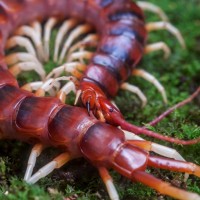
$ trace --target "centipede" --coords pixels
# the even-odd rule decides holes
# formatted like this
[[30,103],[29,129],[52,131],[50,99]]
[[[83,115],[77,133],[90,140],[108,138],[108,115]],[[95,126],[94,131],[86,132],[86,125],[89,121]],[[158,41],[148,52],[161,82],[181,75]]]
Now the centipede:
[[[63,0],[58,2],[54,1],[25,1],[20,4],[16,1],[1,1],[2,16],[1,29],[1,91],[1,106],[2,113],[0,130],[2,139],[15,139],[34,144],[29,160],[27,169],[24,178],[28,183],[34,183],[53,170],[62,166],[72,159],[83,157],[90,161],[97,169],[106,186],[110,199],[119,199],[117,193],[107,169],[112,168],[124,176],[132,180],[141,182],[157,190],[161,193],[179,199],[199,199],[200,197],[196,194],[175,188],[143,171],[149,166],[189,173],[199,176],[199,166],[185,162],[178,152],[167,147],[143,140],[143,139],[128,132],[141,133],[161,139],[180,144],[193,144],[198,143],[199,139],[185,141],[160,135],[152,131],[134,126],[124,120],[119,110],[108,101],[106,95],[110,97],[115,96],[119,87],[131,73],[127,65],[137,65],[142,56],[147,33],[145,29],[143,13],[137,5],[130,1],[90,1],[76,2]],[[91,55],[87,50],[68,57],[78,56],[84,58],[88,56],[91,60],[87,67],[80,62],[68,64],[57,68],[45,79],[45,73],[39,61],[48,60],[49,54],[48,39],[44,45],[45,52],[40,42],[40,34],[37,35],[35,31],[42,33],[40,22],[46,25],[45,34],[47,38],[51,28],[63,20],[62,31],[66,32],[66,25],[69,30],[80,23],[77,29],[73,31],[70,39],[64,45],[64,49],[58,62],[62,62],[63,56],[72,39],[88,32],[96,28],[99,36],[93,34],[86,38],[84,43],[79,43],[71,47],[71,51],[77,47],[92,46],[96,43],[96,37],[100,37],[95,55],[91,59]],[[86,106],[87,110],[81,108],[64,105],[66,89],[61,90],[58,96],[61,100],[51,97],[42,97],[47,89],[51,95],[55,93],[56,87],[60,87],[56,80],[71,80],[64,88],[73,87],[76,82],[73,77],[50,78],[58,72],[59,76],[65,69],[69,69],[76,78],[80,78],[77,86],[82,103]],[[63,150],[61,154],[34,174],[32,174],[36,158],[48,145]],[[43,82],[38,82],[26,85],[20,89],[16,80],[13,75],[17,76],[22,70],[35,70],[40,76]],[[102,73],[105,68],[99,65],[106,65],[113,62],[118,70],[118,76],[121,76],[120,81],[116,81],[116,75],[112,76],[114,89],[108,85],[110,81],[103,78],[101,83],[94,79],[96,72]],[[13,47],[17,43],[24,46],[30,53],[13,54],[5,57],[5,49]],[[165,149],[176,153],[174,159],[168,159],[149,155],[149,151],[154,151],[159,154]],[[135,45],[129,46],[130,41],[138,42],[138,38],[132,39],[141,34],[141,44],[136,44],[141,51],[134,55]],[[9,38],[13,33],[17,35],[25,35],[31,38],[36,46],[36,53],[32,47],[26,37],[16,36]],[[7,65],[18,63],[15,59],[25,61],[11,67],[8,72]],[[129,157],[137,160],[135,154],[139,155],[137,163],[129,163]],[[105,77],[109,77],[112,69],[106,69]],[[164,184],[164,191],[156,186]],[[30,93],[34,88],[38,88],[35,94]],[[136,25],[140,34],[133,31]],[[182,39],[177,36],[182,46],[184,46]],[[113,42],[120,38],[122,43]],[[120,46],[124,46],[129,45],[122,51]],[[57,61],[57,52],[53,57]],[[166,101],[164,92],[162,92],[164,101]],[[104,96],[103,87],[107,89]],[[167,154],[162,155],[166,157],[172,156]],[[78,70],[83,70],[83,76]],[[123,131],[115,126],[121,126]],[[171,27],[166,21],[164,24]],[[82,21],[89,23],[84,25]],[[99,84],[107,84],[106,87]],[[33,25],[29,28],[27,24]],[[33,57],[37,54],[38,58]],[[157,152],[156,147],[160,148]]]

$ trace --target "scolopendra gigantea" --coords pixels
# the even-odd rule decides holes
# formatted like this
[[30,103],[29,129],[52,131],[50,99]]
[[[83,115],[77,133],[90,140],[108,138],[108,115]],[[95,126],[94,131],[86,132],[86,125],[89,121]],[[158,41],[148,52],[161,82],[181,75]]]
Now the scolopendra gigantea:
[[[59,67],[55,68],[47,77],[47,81],[41,87],[43,89],[38,92],[42,94],[49,86],[49,82],[53,81],[53,78],[58,76],[64,71],[71,72],[75,77],[80,78],[78,85],[77,95],[76,99],[80,99],[84,106],[86,106],[89,114],[91,109],[98,118],[111,124],[117,125],[126,130],[133,131],[138,134],[146,132],[145,134],[150,134],[149,131],[143,130],[126,122],[120,112],[107,98],[115,96],[120,87],[137,93],[142,100],[144,105],[146,101],[145,96],[135,87],[124,82],[131,73],[141,76],[154,84],[162,94],[164,101],[167,101],[164,89],[160,83],[152,76],[143,70],[135,69],[135,67],[141,59],[142,55],[146,52],[163,49],[166,55],[169,54],[169,49],[166,44],[160,42],[152,45],[146,45],[147,31],[162,29],[167,29],[175,35],[183,47],[185,46],[184,41],[178,30],[168,22],[149,23],[145,26],[143,12],[134,3],[121,1],[111,1],[107,2],[96,2],[92,5],[102,14],[95,14],[94,19],[100,18],[97,24],[91,17],[85,17],[88,21],[95,25],[100,38],[94,55],[87,51],[82,51],[75,53],[70,53],[76,46],[70,47],[74,41],[81,35],[90,32],[92,28],[89,24],[80,25],[71,32],[68,38],[64,43],[62,48],[61,48],[64,35],[77,24],[77,20],[71,19],[64,22],[60,28],[55,41],[54,61],[61,63],[64,59],[66,52],[68,51],[67,60],[70,61],[75,57],[90,58],[87,66],[79,62],[75,62],[65,63]],[[48,43],[52,28],[58,23],[58,19],[52,17],[46,22],[44,30],[44,52],[42,48],[41,35],[42,30],[41,25],[37,22],[33,22],[32,27],[24,26],[19,28],[14,32],[20,36],[15,36],[8,40],[5,48],[9,48],[20,43],[26,44],[25,47],[29,53],[35,56],[36,54],[26,38],[23,38],[19,35],[24,35],[30,37],[35,45],[39,59],[44,60],[48,59],[49,50]],[[13,60],[20,59],[25,62],[14,65],[10,70],[14,75],[18,75],[21,70],[29,70],[34,69],[44,79],[45,73],[43,69],[40,65],[35,63],[26,55],[12,54],[6,60],[8,64],[13,64]],[[73,86],[68,84],[60,90],[59,97],[65,103],[65,95],[71,90],[75,90]],[[96,35],[90,35],[84,40],[93,43],[97,42]],[[139,6],[152,9],[152,5],[143,2],[139,2]],[[38,86],[33,83],[25,86],[24,88],[31,90]],[[85,8],[84,5],[79,7],[83,13]],[[85,70],[83,76],[78,70]],[[167,18],[160,11],[162,18]],[[59,57],[59,50],[61,51]],[[77,17],[81,18],[81,15]]]
[[[132,2],[115,1],[103,2],[105,1],[92,4],[101,14],[94,14],[94,19],[99,18],[98,24],[94,23],[92,17],[85,17],[88,21],[95,25],[100,37],[95,54],[91,56],[91,52],[85,51],[77,52],[75,57],[90,58],[87,68],[83,63],[75,62],[65,63],[59,67],[55,68],[47,77],[47,81],[41,85],[37,83],[28,84],[22,88],[30,90],[40,87],[36,95],[43,95],[44,91],[49,89],[49,82],[55,81],[52,77],[57,77],[64,71],[71,72],[75,77],[80,78],[76,99],[80,98],[83,104],[87,107],[88,114],[92,108],[94,114],[100,119],[111,124],[117,125],[126,130],[140,134],[153,135],[148,130],[144,130],[125,121],[120,111],[107,99],[110,97],[115,96],[120,86],[127,90],[136,91],[132,86],[124,82],[131,73],[141,76],[154,84],[162,94],[164,101],[167,102],[165,92],[161,84],[152,76],[143,70],[134,69],[140,60],[144,52],[157,50],[158,43],[151,45],[146,45],[147,31],[162,29],[167,29],[175,35],[183,47],[185,46],[184,41],[178,30],[168,22],[150,23],[145,25],[142,10]],[[46,23],[44,27],[44,52],[41,39],[42,31],[40,22],[33,22],[32,27],[24,26],[18,28],[15,32],[18,35],[11,38],[7,41],[6,48],[11,48],[17,44],[23,45],[32,56],[38,55],[39,60],[47,60],[49,56],[49,48],[48,46],[51,29],[58,23],[58,19],[52,17]],[[93,28],[87,24],[81,24],[71,32],[68,38],[64,43],[59,57],[59,51],[64,35],[70,31],[77,24],[77,20],[69,19],[64,22],[60,28],[55,41],[54,61],[62,62],[67,51],[68,51],[67,59],[70,61],[75,54],[71,53],[77,45],[70,47],[74,41],[82,34],[88,33]],[[8,64],[14,64],[19,60],[23,61],[9,69],[12,74],[17,75],[23,70],[35,70],[44,80],[45,73],[39,61],[35,62],[28,54],[12,54],[5,59]],[[68,84],[59,91],[59,98],[65,103],[65,94],[75,90],[73,85]],[[90,35],[83,40],[91,43],[96,42],[96,35]],[[28,40],[22,37],[21,34],[30,37],[36,47],[36,53]],[[158,47],[164,50],[165,54],[169,54],[169,48],[163,43]],[[152,9],[152,5],[143,2],[139,2],[139,6]],[[146,101],[144,96],[137,88],[137,93],[144,103]],[[79,8],[81,12],[84,12],[86,8],[80,4]],[[77,70],[85,70],[83,75]],[[160,11],[162,18],[166,18],[164,14]],[[159,138],[164,140],[167,138],[159,136]],[[59,78],[55,80],[63,80]],[[76,13],[73,15],[76,17]],[[81,15],[77,17],[81,18]]]

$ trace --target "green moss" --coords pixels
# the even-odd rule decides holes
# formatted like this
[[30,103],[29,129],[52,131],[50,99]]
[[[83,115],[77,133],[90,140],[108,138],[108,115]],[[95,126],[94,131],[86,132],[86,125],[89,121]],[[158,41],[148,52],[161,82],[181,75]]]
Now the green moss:
[[[184,0],[174,2],[170,0],[163,0],[161,1],[153,0],[148,1],[154,3],[162,8],[167,14],[171,22],[181,31],[186,43],[187,49],[183,50],[178,43],[174,36],[166,31],[159,31],[150,33],[148,41],[150,43],[161,41],[165,41],[169,46],[172,52],[171,56],[167,60],[163,60],[163,52],[156,52],[145,56],[137,68],[144,69],[154,75],[162,84],[166,90],[168,98],[168,105],[164,105],[161,96],[157,91],[154,86],[138,77],[129,78],[129,82],[138,86],[144,92],[148,99],[148,102],[145,108],[141,108],[140,100],[134,95],[128,92],[120,91],[115,100],[117,104],[127,120],[134,124],[142,126],[163,112],[169,107],[186,98],[200,85],[200,34],[199,30],[200,24],[200,2],[197,0]],[[29,185],[21,181],[25,170],[29,152],[31,147],[23,143],[2,141],[0,144],[1,149],[0,154],[0,199],[32,199],[36,200],[57,199],[77,195],[79,200],[109,199],[104,186],[96,170],[83,160],[72,162],[63,168],[54,172],[34,185]],[[191,103],[177,110],[152,129],[163,134],[185,139],[190,139],[200,137],[200,99],[198,97]],[[138,200],[151,199],[149,200],[160,199],[170,200],[171,198],[162,196],[153,190],[139,183],[133,183],[122,177],[116,173],[112,172],[117,189],[122,200],[136,199]],[[189,146],[179,146],[148,138],[150,140],[176,149],[186,160],[200,165],[200,144]],[[165,170],[151,169],[149,172],[167,182],[184,187],[182,183],[183,177],[180,173],[174,173]],[[186,189],[200,194],[200,179],[190,175]],[[37,167],[38,168],[51,160],[55,155],[52,151],[40,157]],[[19,79],[22,83],[39,79],[36,74],[31,73],[31,76],[25,74]],[[147,22],[161,20],[153,14],[147,13]],[[50,71],[54,63],[49,62],[46,66],[47,71]]]
[[[9,200],[13,200],[17,199],[24,200],[30,199],[28,200],[43,200],[54,199],[61,200],[63,199],[61,193],[60,195],[57,191],[51,194],[48,193],[42,188],[37,185],[29,185],[26,183],[22,181],[17,178],[12,178],[10,184],[9,188],[1,188],[0,191],[0,199]],[[50,187],[48,190],[51,192],[53,189],[51,191]]]

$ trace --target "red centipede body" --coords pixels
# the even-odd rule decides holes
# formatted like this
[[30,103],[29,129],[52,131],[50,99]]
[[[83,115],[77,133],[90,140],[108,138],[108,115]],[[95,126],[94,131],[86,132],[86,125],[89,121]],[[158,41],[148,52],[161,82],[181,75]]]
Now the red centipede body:
[[123,11],[123,6],[121,6],[120,10],[113,10],[108,16],[108,21],[106,25],[102,34],[103,36],[98,45],[97,51],[95,53],[83,77],[82,84],[85,82],[89,82],[98,85],[110,97],[115,96],[119,88],[120,84],[126,80],[128,76],[130,76],[132,70],[137,64],[140,60],[143,54],[147,33],[145,29],[144,22],[143,14],[139,8],[135,4],[129,9],[124,9]]
[[[112,124],[119,125],[126,130],[133,131],[138,134],[144,133],[164,140],[173,141],[166,137],[158,136],[150,131],[135,127],[125,122],[119,110],[114,107],[107,99],[102,90],[97,86],[100,84],[97,79],[103,79],[100,77],[107,77],[101,82],[107,84],[106,88],[113,91],[113,95],[115,94],[120,83],[126,79],[131,69],[126,67],[130,64],[136,65],[141,58],[146,38],[146,32],[144,26],[144,21],[143,14],[136,4],[129,0],[125,1],[120,0],[114,1],[78,1],[80,2],[62,0],[58,2],[56,1],[24,1],[20,4],[16,1],[1,1],[0,7],[2,11],[1,12],[0,30],[1,32],[1,75],[0,85],[2,89],[5,85],[12,85],[18,87],[15,79],[8,71],[4,59],[4,49],[6,40],[16,27],[38,19],[40,20],[44,20],[51,16],[56,16],[62,18],[70,17],[75,17],[79,19],[84,19],[94,25],[101,36],[97,51],[87,69],[79,87],[83,87],[82,98],[84,104],[88,103],[88,98],[91,100],[90,104],[96,104],[97,108],[101,107],[102,111],[107,122]],[[195,140],[184,144],[196,143],[199,140]],[[178,139],[176,143],[181,143]],[[34,13],[30,11],[34,9]],[[92,77],[88,77],[90,73]],[[118,79],[115,77],[122,77]]]
[[[4,56],[4,49],[6,40],[15,28],[23,24],[36,20],[44,20],[51,16],[55,16],[60,18],[73,17],[87,21],[95,26],[100,35],[100,40],[97,51],[87,69],[80,83],[80,88],[82,91],[82,101],[85,106],[90,99],[90,108],[94,107],[98,110],[100,106],[107,122],[118,124],[117,120],[113,119],[112,113],[106,110],[115,110],[118,114],[117,116],[121,118],[122,116],[107,100],[107,98],[102,91],[103,88],[108,96],[114,96],[118,90],[119,86],[129,75],[132,68],[129,66],[135,66],[139,61],[143,53],[143,47],[147,36],[144,26],[144,19],[143,14],[137,5],[130,0],[124,1],[120,0],[114,1],[81,1],[77,2],[68,0],[57,1],[45,1],[32,1],[30,2],[24,1],[20,4],[16,1],[1,1],[0,10],[1,8],[1,22],[0,26],[1,36],[1,68],[6,70],[6,65],[3,58]],[[16,86],[16,82],[7,71],[2,71],[2,84],[11,84]]]
[[[82,83],[84,86],[84,82],[96,84],[105,91],[108,96],[115,96],[120,84],[130,75],[133,66],[135,66],[140,60],[143,54],[143,50],[147,35],[144,24],[144,19],[142,11],[131,1],[116,1],[79,1],[79,3],[72,1],[59,1],[59,3],[55,3],[54,1],[41,1],[23,2],[19,5],[13,1],[1,1],[2,19],[2,40],[2,51],[6,39],[11,32],[17,27],[22,24],[25,24],[36,19],[46,18],[49,16],[74,17],[85,20],[94,25],[101,37],[98,47],[98,49],[94,56],[83,77]],[[12,9],[5,10],[9,7]],[[34,9],[34,13],[30,11]]]
[[[96,29],[100,36],[100,40],[96,51],[81,79],[79,85],[79,89],[81,92],[81,100],[83,104],[88,107],[88,110],[92,109],[94,114],[100,119],[99,115],[103,116],[104,120],[109,123],[122,126],[119,122],[123,117],[118,109],[109,102],[107,98],[115,96],[120,86],[129,76],[134,67],[135,67],[142,57],[147,36],[147,32],[145,28],[143,12],[141,10],[137,5],[130,0],[122,1],[123,0],[99,1],[81,1],[77,2],[63,0],[58,2],[54,1],[32,1],[30,2],[24,1],[20,4],[14,1],[1,1],[2,18],[1,29],[2,68],[6,69],[6,65],[3,61],[4,52],[3,51],[6,40],[15,28],[23,24],[36,20],[44,20],[51,16],[59,18],[74,17],[80,20],[84,20],[92,24]],[[126,130],[126,124],[122,127]],[[34,13],[30,11],[34,9]]]
[[[126,141],[123,131],[116,127],[99,121],[93,115],[89,116],[86,110],[83,108],[68,106],[60,102],[57,98],[49,97],[37,97],[33,94],[24,90],[20,89],[16,80],[10,73],[7,68],[4,58],[5,53],[4,51],[6,40],[18,26],[28,23],[37,19],[42,21],[51,16],[55,16],[61,19],[63,18],[72,17],[87,21],[95,26],[100,35],[100,41],[96,52],[90,63],[80,84],[80,87],[88,87],[83,93],[82,99],[84,99],[84,92],[90,96],[91,88],[95,89],[95,84],[100,85],[98,97],[105,97],[100,89],[107,88],[106,94],[113,97],[116,93],[120,84],[127,78],[131,70],[130,65],[134,67],[142,57],[146,36],[143,13],[132,1],[126,0],[93,0],[83,1],[63,0],[59,1],[53,0],[30,0],[18,1],[9,1],[0,1],[0,101],[0,138],[11,139],[15,139],[35,144],[42,144],[42,146],[51,146],[62,149],[65,155],[55,159],[56,167],[60,167],[67,162],[69,156],[72,159],[79,157],[84,157],[97,167],[108,189],[109,194],[112,200],[118,200],[119,198],[114,188],[108,187],[112,182],[108,175],[107,169],[112,168],[128,178],[132,180],[139,181],[157,190],[161,193],[180,199],[200,199],[199,195],[178,189],[151,176],[143,171],[149,166],[159,167],[161,168],[190,173],[200,177],[200,167],[191,163],[158,157],[150,155],[151,147],[152,142],[144,141],[139,142],[134,140]],[[159,138],[174,142],[181,144],[191,144],[199,142],[199,139],[186,142],[181,140],[160,136]],[[139,132],[158,137],[157,133],[140,128],[134,128]],[[110,109],[109,104],[106,99],[103,107],[115,116],[118,112]],[[27,178],[28,183],[37,182],[37,174]],[[128,129],[133,127],[127,126],[126,122],[122,120],[122,124]],[[119,118],[117,117],[113,124],[119,124]],[[107,79],[102,81],[102,75],[106,75]],[[54,165],[54,163],[50,163],[47,167]],[[48,173],[45,167],[44,172]]]
[[[107,168],[113,168],[124,176],[130,179],[139,181],[157,190],[161,193],[166,194],[179,199],[192,199],[190,198],[200,199],[197,194],[187,192],[173,187],[168,184],[161,181],[144,172],[148,166],[158,167],[177,171],[191,173],[200,177],[200,167],[192,163],[159,157],[151,156],[148,152],[151,144],[147,141],[140,141],[134,140],[126,141],[122,130],[110,125],[99,121],[93,116],[89,116],[87,112],[84,108],[74,107],[63,104],[56,98],[41,97],[39,98],[12,85],[4,85],[0,90],[0,103],[2,111],[0,117],[1,139],[15,139],[35,144],[41,144],[46,147],[51,146],[60,149],[72,159],[80,157],[84,157],[90,161],[93,165],[97,167],[106,185],[112,180],[108,176]],[[44,176],[38,176],[46,170],[42,169],[34,176],[30,177],[26,182],[33,183]],[[63,153],[55,159],[56,166],[60,167],[68,161],[63,160]],[[111,200],[118,200],[119,198],[114,189],[108,189]]]

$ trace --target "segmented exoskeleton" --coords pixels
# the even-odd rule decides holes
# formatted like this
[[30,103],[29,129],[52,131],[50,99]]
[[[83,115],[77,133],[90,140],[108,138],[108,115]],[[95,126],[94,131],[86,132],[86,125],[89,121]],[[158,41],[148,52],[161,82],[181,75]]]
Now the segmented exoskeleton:
[[[174,187],[144,172],[147,166],[159,167],[161,168],[190,173],[200,177],[200,167],[192,163],[188,163],[184,161],[178,161],[173,159],[151,156],[147,151],[154,151],[165,156],[170,157],[174,155],[174,151],[172,149],[143,140],[137,136],[134,140],[125,140],[125,135],[121,130],[115,127],[99,121],[94,116],[89,116],[86,110],[82,108],[74,107],[63,104],[56,98],[49,97],[36,97],[32,94],[18,88],[14,83],[12,78],[7,76],[7,81],[10,80],[10,84],[1,84],[0,93],[0,106],[1,110],[0,117],[1,139],[15,139],[35,144],[29,159],[27,170],[25,176],[25,180],[29,183],[34,183],[51,172],[56,168],[59,168],[70,160],[83,156],[90,161],[93,165],[97,167],[102,178],[106,186],[111,199],[115,200],[119,199],[118,195],[113,185],[112,180],[108,173],[107,169],[112,168],[128,178],[132,180],[139,181],[159,191],[160,193],[168,195],[178,199],[200,199],[200,195],[184,191]],[[62,149],[64,151],[59,156],[32,175],[33,168],[35,164],[37,156],[39,156],[43,149],[49,146]],[[177,159],[180,159],[179,154],[176,153]]]
[[[152,166],[158,166],[162,168],[171,169],[194,174],[199,176],[200,170],[199,166],[182,161],[178,161],[150,156],[148,152],[151,150],[161,154],[164,149],[169,151],[163,155],[173,157],[174,150],[146,141],[141,141],[141,137],[134,140],[125,141],[125,136],[121,130],[113,126],[98,121],[95,117],[91,116],[83,109],[64,105],[57,98],[52,98],[36,97],[31,93],[18,88],[17,82],[7,69],[4,57],[4,50],[6,40],[16,27],[42,17],[43,19],[47,18],[51,15],[57,15],[62,18],[71,16],[83,19],[94,24],[98,15],[92,12],[94,7],[101,10],[103,6],[107,6],[108,1],[85,1],[81,2],[69,1],[25,1],[21,4],[11,1],[1,2],[1,7],[2,22],[0,20],[1,41],[1,45],[0,98],[0,128],[1,138],[22,140],[27,142],[34,141],[36,145],[34,147],[29,160],[29,164],[25,176],[25,180],[30,183],[34,183],[42,177],[45,176],[55,168],[58,168],[71,159],[83,156],[95,165],[98,169],[107,187],[111,199],[118,199],[117,193],[107,172],[107,168],[112,168],[128,178],[140,181],[156,189],[160,192],[180,199],[200,199],[198,195],[180,190],[168,185],[144,172],[147,165]],[[35,160],[45,146],[52,146],[63,149],[63,153],[43,168],[37,173],[32,176],[32,171],[35,164]],[[136,128],[134,130],[158,137],[159,138],[183,144],[190,144],[198,142],[200,140],[187,141],[183,141],[162,136],[142,128]],[[120,0],[119,2],[111,2],[115,9],[122,5]],[[36,11],[25,17],[24,16],[32,9]],[[177,152],[174,158],[181,160]],[[132,5],[132,2],[127,1],[125,5]],[[129,129],[125,121],[122,121],[127,129]],[[105,24],[98,23],[99,28]],[[45,11],[41,17],[41,11]],[[134,126],[130,125],[130,131]],[[69,13],[65,12],[68,7]],[[118,123],[116,120],[113,124]],[[159,189],[162,184],[163,188]],[[112,8],[108,13],[112,11]]]
[[[76,9],[82,13],[78,15],[75,11],[68,12],[65,17],[69,16],[78,18],[66,20],[60,28],[60,30],[56,38],[55,47],[54,60],[59,62],[63,61],[66,51],[68,51],[68,55],[72,60],[74,55],[69,53],[82,44],[77,44],[72,47],[69,47],[75,39],[82,34],[90,32],[92,28],[87,24],[81,24],[71,31],[69,38],[65,41],[59,59],[58,54],[64,35],[77,25],[77,20],[78,19],[84,19],[96,28],[100,38],[97,46],[97,50],[87,66],[81,62],[65,63],[52,71],[47,77],[46,82],[41,85],[41,83],[29,84],[22,88],[30,90],[40,87],[36,95],[44,95],[45,90],[49,90],[49,84],[54,85],[56,81],[64,79],[70,80],[74,78],[58,78],[55,82],[54,77],[58,76],[65,70],[72,73],[75,77],[79,78],[77,97],[81,96],[81,101],[87,108],[89,113],[91,108],[93,112],[100,120],[119,126],[126,130],[133,131],[138,134],[143,133],[158,137],[150,131],[141,129],[126,122],[120,112],[108,99],[108,97],[115,96],[121,84],[126,89],[124,82],[133,70],[133,73],[142,74],[146,77],[150,76],[142,71],[134,68],[141,58],[144,52],[147,34],[147,30],[158,28],[166,28],[176,35],[183,47],[185,43],[177,29],[167,22],[156,24],[149,24],[145,27],[143,14],[139,7],[131,1],[93,1],[91,2],[80,3]],[[48,44],[50,31],[56,24],[59,19],[54,17],[47,21],[44,31],[44,52],[41,40],[41,25],[37,22],[33,22],[32,27],[23,26],[15,31],[16,34],[29,36],[33,41],[36,47],[37,53],[40,60],[46,60],[49,56],[49,49]],[[15,55],[7,56],[6,62],[11,65],[13,58],[23,60],[30,59],[30,62],[23,62],[12,67],[10,71],[16,75],[22,70],[27,70],[34,69],[44,80],[45,72],[38,61],[24,55]],[[58,96],[64,103],[66,93],[75,89],[74,85],[70,83],[72,85],[66,85],[60,92]],[[24,38],[16,36],[7,41],[6,48],[9,48],[18,43],[22,45]],[[149,77],[162,92],[164,100],[166,101],[166,96],[161,85],[157,82],[155,78]],[[89,38],[85,39],[85,43],[95,42],[96,36],[90,34]],[[30,47],[27,41],[24,41],[26,49],[33,54],[37,54]],[[99,12],[85,14],[89,6]],[[92,56],[86,52],[80,52],[77,57],[81,55],[85,58]],[[146,7],[150,8],[149,4],[145,4],[140,2],[139,5],[144,8]],[[76,4],[67,1],[66,5],[71,5]],[[51,16],[56,16],[56,12],[54,9]],[[84,71],[83,75],[79,73],[78,69]],[[160,139],[169,140],[165,137],[159,136]],[[165,18],[161,11],[162,18]],[[44,16],[39,16],[45,18],[45,13]],[[147,47],[145,49],[152,49]]]

